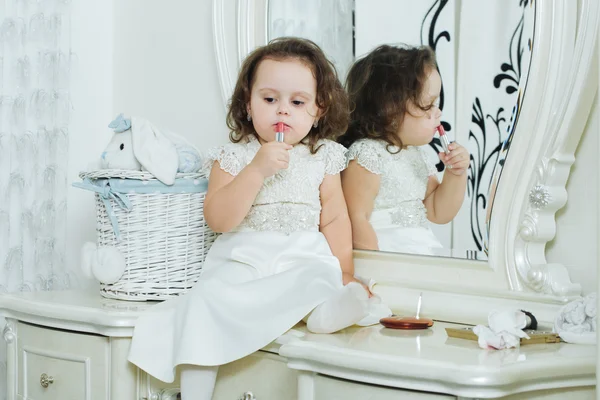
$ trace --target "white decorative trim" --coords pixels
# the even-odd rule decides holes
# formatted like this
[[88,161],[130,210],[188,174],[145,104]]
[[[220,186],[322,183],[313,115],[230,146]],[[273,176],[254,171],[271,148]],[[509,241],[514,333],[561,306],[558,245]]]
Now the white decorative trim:
[[529,192],[529,201],[530,207],[534,210],[540,210],[546,207],[552,201],[552,197],[549,192],[547,187],[543,185],[537,185]]
[[241,65],[246,56],[257,47],[268,43],[268,0],[237,0],[238,20],[237,30],[238,34],[238,65]]
[[[596,376],[596,389],[600,383],[600,366],[600,330],[596,329],[596,369],[597,373]],[[597,65],[600,65],[600,27],[597,32],[596,43],[596,61]],[[596,232],[600,233],[598,229],[600,226],[600,200],[596,205],[597,220],[596,223],[597,228]],[[597,272],[596,282],[598,282],[598,275],[600,272],[600,246],[597,246]],[[597,68],[597,77],[600,87],[600,68]],[[596,168],[600,167],[598,157],[596,157]],[[600,295],[597,298],[597,307],[600,307]],[[596,183],[600,188],[600,174],[598,174],[598,180]],[[599,151],[597,154],[600,154],[600,141],[599,139],[597,151]],[[598,110],[598,97],[596,100]],[[600,241],[600,236],[595,239]]]
[[[530,290],[566,299],[581,294],[581,285],[572,283],[565,267],[560,264],[548,264],[545,257],[546,243],[554,238],[556,229],[555,214],[567,201],[566,185],[576,148],[585,127],[597,88],[594,53],[595,39],[599,18],[598,1],[582,0],[580,10],[564,2],[536,2],[536,17],[532,63],[520,117],[512,143],[494,204],[490,234],[490,262],[493,267],[506,266],[511,289],[519,291]],[[560,60],[573,60],[565,63]]]
[[17,359],[17,341],[16,339],[18,334],[16,331],[16,321],[12,319],[6,318],[6,324],[3,333],[3,337],[7,344],[6,360],[7,370],[7,374],[6,378],[7,388],[6,390],[7,400],[17,400],[18,374],[15,368],[11,368],[11,366],[16,365]]
[[[490,301],[500,306],[521,302],[539,308],[548,322],[559,307],[580,294],[580,285],[572,283],[565,267],[559,264],[548,264],[545,257],[545,246],[556,234],[555,212],[566,204],[566,185],[576,148],[584,129],[597,88],[598,77],[595,69],[594,48],[599,21],[599,6],[597,0],[581,0],[578,7],[560,0],[530,2],[535,9],[534,39],[531,63],[518,122],[497,190],[491,217],[488,263],[476,261],[360,251],[354,252],[357,273],[375,278],[379,284],[374,290],[385,294],[384,300],[398,310],[413,306],[413,299],[403,295],[407,289],[426,289],[434,299],[429,303],[437,319],[456,314],[456,310],[472,308],[475,314],[463,317],[470,319],[479,318],[484,311],[489,312]],[[252,49],[267,42],[268,1],[213,0],[218,4],[238,2],[239,21],[213,18],[215,34],[224,30],[223,24],[237,32],[238,43],[219,43],[236,51],[239,59],[229,66],[229,71],[239,69],[239,61]],[[456,304],[448,308],[443,296],[451,296]],[[530,203],[530,195],[540,195],[539,200]],[[482,305],[473,307],[474,300]],[[225,70],[219,66],[220,75]]]
[[[268,0],[212,0],[212,16],[214,49],[222,96],[224,106],[226,107],[233,92],[239,68],[246,55],[257,47],[265,43],[268,38]],[[231,15],[237,15],[237,18],[232,18]]]
[[300,369],[298,372],[298,400],[315,400],[315,379],[316,373],[312,371],[308,370],[304,370]]
[[3,337],[6,343],[10,345],[11,344],[16,340],[16,335],[14,331],[14,324],[12,323],[7,323],[3,330]]
[[213,0],[212,6],[213,26],[213,36],[215,55],[220,83],[222,97],[225,108],[233,90],[233,84],[231,68],[231,63],[227,54],[227,38],[225,33],[227,28],[226,17],[229,16],[225,11],[225,1],[221,0]]
[[247,35],[246,32],[252,32],[255,24],[254,18],[255,14],[255,0],[248,0],[242,1],[238,0],[237,3],[238,27],[238,65],[241,65],[246,55],[250,53],[254,47],[253,39],[253,35]]

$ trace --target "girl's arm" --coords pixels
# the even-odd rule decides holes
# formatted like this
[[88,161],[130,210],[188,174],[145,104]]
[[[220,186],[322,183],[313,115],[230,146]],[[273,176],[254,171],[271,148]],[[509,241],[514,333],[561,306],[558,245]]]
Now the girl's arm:
[[342,271],[343,284],[345,285],[351,282],[357,282],[362,285],[371,297],[372,295],[368,287],[354,277],[354,267],[352,249],[352,233],[351,226],[341,185],[340,174],[332,175],[326,175],[320,187],[321,208],[320,229],[328,243],[334,256],[338,258]]
[[342,271],[343,281],[344,285],[350,282],[357,281],[354,277],[354,267],[352,250],[352,239],[351,226],[341,185],[340,174],[334,175],[326,175],[320,187],[321,206],[320,229],[327,241],[334,256],[338,258]]
[[343,274],[354,276],[354,268],[352,252],[352,241],[351,226],[341,185],[340,175],[326,175],[320,187],[321,210],[320,221],[320,230],[327,240],[332,252],[339,260]]
[[342,173],[342,186],[352,227],[353,248],[367,250],[378,250],[378,241],[375,233],[369,221],[374,205],[374,200],[378,193],[380,185],[380,176],[370,172],[359,164],[353,159]]
[[463,146],[453,143],[449,147],[451,151],[449,155],[440,152],[440,159],[447,165],[441,185],[434,176],[429,178],[426,197],[424,203],[427,210],[427,216],[430,221],[437,224],[445,224],[451,221],[456,215],[460,209],[464,200],[467,180],[467,172],[470,162],[469,154]]
[[223,233],[229,231],[239,225],[248,213],[255,199],[263,185],[264,179],[261,173],[255,168],[249,166],[245,168],[235,177],[222,170],[218,161],[215,161],[211,169],[208,189],[204,204],[204,217],[209,227],[215,232]]

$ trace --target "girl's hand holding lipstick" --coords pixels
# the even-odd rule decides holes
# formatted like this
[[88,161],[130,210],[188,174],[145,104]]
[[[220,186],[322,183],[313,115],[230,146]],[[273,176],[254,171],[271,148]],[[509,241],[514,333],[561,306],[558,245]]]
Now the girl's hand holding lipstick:
[[440,160],[447,166],[446,170],[457,176],[463,175],[469,167],[470,163],[470,155],[466,149],[457,143],[450,143],[448,138],[442,125],[438,125],[437,129],[442,146],[444,151],[439,153]]
[[454,142],[449,144],[448,149],[448,153],[442,152],[439,153],[440,160],[446,165],[447,172],[451,173],[457,176],[459,176],[465,173],[469,167],[470,163],[470,155],[468,151],[462,146]]
[[263,144],[252,161],[249,166],[256,168],[264,178],[266,178],[276,174],[280,170],[288,168],[289,158],[289,150],[293,148],[291,145],[281,142],[276,142],[274,141]]
[[292,149],[292,146],[283,142],[284,138],[284,124],[280,122],[276,124],[276,137],[275,141],[263,144],[257,153],[250,165],[256,167],[263,177],[266,178],[276,174],[279,170],[288,168],[289,160],[289,155],[288,150]]

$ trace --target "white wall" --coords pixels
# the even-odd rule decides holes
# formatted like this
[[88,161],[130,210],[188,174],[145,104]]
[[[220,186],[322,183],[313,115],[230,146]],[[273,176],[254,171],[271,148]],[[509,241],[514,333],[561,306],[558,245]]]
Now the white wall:
[[[113,116],[112,98],[113,66],[112,46],[113,36],[113,2],[108,0],[97,2],[72,1],[72,29],[71,33],[72,51],[75,55],[75,61],[73,65],[71,90],[72,102],[74,107],[70,129],[70,135],[68,169],[68,183],[79,181],[78,173],[85,168],[99,155],[109,139],[107,127]],[[66,253],[67,267],[73,271],[79,272],[79,250],[85,241],[95,241],[95,214],[93,194],[68,186],[67,233],[67,246]]]
[[228,131],[225,124],[225,109],[223,105],[214,55],[212,33],[212,2],[191,0],[120,0],[114,3],[114,111],[146,117],[159,127],[185,135],[194,144],[201,149],[228,142]]
[[547,247],[547,262],[564,264],[568,268],[572,281],[581,284],[584,294],[597,291],[598,244],[600,239],[598,222],[599,218],[599,173],[600,163],[598,157],[600,147],[598,134],[600,127],[600,109],[597,96],[580,143],[576,152],[576,160],[571,170],[571,174],[567,183],[568,199],[566,206],[557,212],[557,232],[554,241],[549,243]]

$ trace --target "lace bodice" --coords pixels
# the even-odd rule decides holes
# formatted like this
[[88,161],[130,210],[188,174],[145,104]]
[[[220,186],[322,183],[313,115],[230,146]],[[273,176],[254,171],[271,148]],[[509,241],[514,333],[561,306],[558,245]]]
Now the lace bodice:
[[[383,141],[371,139],[361,139],[351,145],[347,155],[349,160],[356,160],[362,166],[372,173],[381,176],[379,191],[374,201],[373,213],[388,211],[392,224],[406,227],[423,226],[427,225],[426,210],[423,204],[429,176],[436,173],[436,166],[427,161],[424,151],[421,147],[409,147],[394,154],[389,152],[386,148],[387,144]],[[390,147],[391,152],[397,151],[398,147]]]
[[[312,154],[307,146],[300,144],[291,149],[288,168],[266,179],[248,215],[233,231],[277,231],[288,233],[299,231],[314,231],[319,229],[321,205],[319,188],[326,174],[335,175],[346,167],[346,148],[330,140],[320,140],[317,154]],[[221,169],[235,176],[253,160],[261,145],[252,135],[247,142],[232,143],[210,150],[204,170],[210,171],[215,160],[219,162]]]

